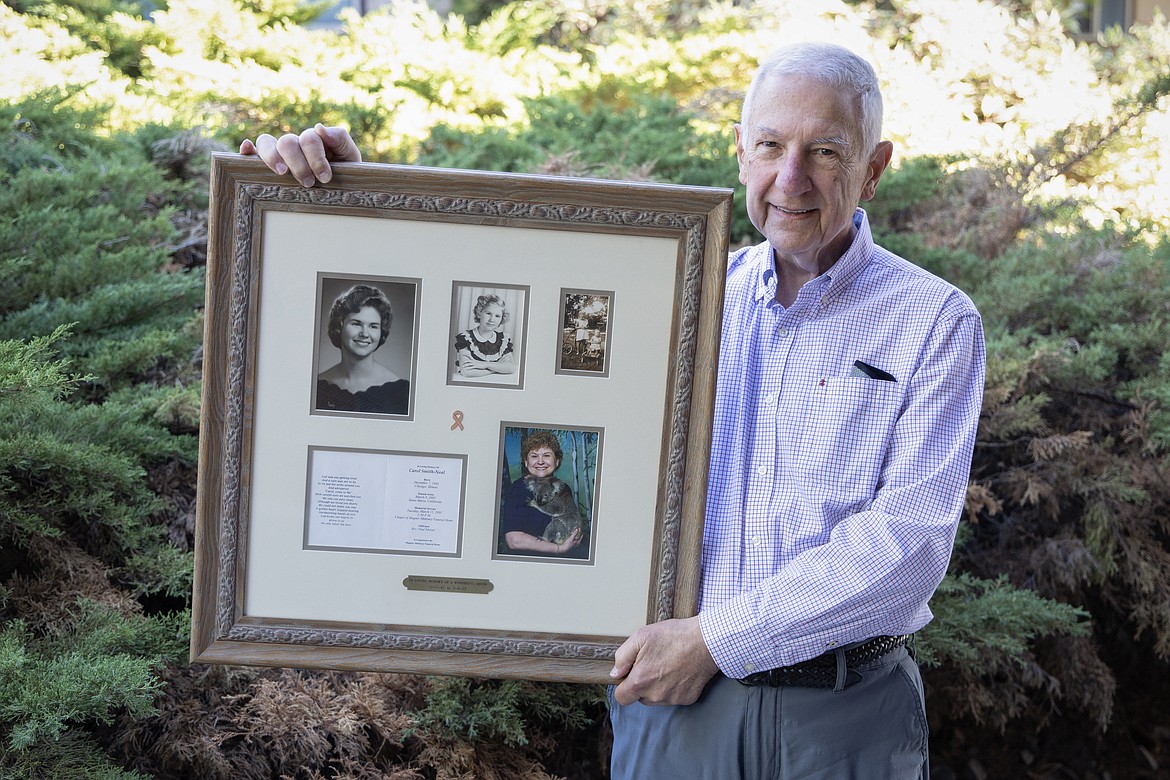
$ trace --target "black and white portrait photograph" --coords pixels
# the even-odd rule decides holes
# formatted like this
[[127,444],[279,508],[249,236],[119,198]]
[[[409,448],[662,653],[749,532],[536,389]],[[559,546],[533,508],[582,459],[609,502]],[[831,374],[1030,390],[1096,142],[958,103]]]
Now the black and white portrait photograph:
[[608,376],[609,370],[608,354],[610,343],[610,326],[614,293],[610,291],[563,289],[561,293],[558,361],[556,369],[557,373]]
[[458,384],[509,387],[519,389],[523,387],[523,358],[527,312],[528,288],[523,286],[489,285],[456,281],[452,286],[452,314],[449,347],[448,384]]
[[318,275],[317,339],[315,345],[316,376],[313,397],[313,412],[364,415],[379,415],[409,418],[412,412],[412,384],[416,354],[418,302],[421,280],[389,277],[350,278]]

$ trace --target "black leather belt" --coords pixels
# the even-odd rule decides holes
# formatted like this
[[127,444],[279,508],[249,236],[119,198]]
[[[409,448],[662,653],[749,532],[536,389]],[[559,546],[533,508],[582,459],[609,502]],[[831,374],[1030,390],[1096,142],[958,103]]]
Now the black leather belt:
[[[840,651],[832,651],[796,664],[756,673],[739,680],[742,684],[750,686],[789,686],[823,688],[843,688],[860,681],[861,676],[856,667],[878,659],[890,652],[907,644],[912,635],[897,636],[880,636],[866,641],[854,647]],[[843,665],[838,657],[838,652],[843,656]],[[840,678],[842,673],[847,677],[843,682]]]

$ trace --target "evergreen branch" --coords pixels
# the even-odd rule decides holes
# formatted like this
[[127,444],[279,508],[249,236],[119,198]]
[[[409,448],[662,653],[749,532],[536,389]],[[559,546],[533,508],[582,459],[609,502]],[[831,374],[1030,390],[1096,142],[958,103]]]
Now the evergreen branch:
[[1092,399],[1107,404],[1119,407],[1133,411],[1137,411],[1140,407],[1129,401],[1123,400],[1100,392],[1074,389],[1071,394],[1078,397]]
[[92,376],[67,373],[67,361],[52,359],[51,347],[70,333],[75,323],[58,326],[50,335],[35,337],[27,342],[12,340],[0,340],[0,394],[47,390],[59,397],[65,395],[72,385],[93,380]]
[[[1028,150],[1034,162],[1021,168],[1017,193],[1020,200],[1053,179],[1067,175],[1087,159],[1110,144],[1123,130],[1144,115],[1157,110],[1159,100],[1170,93],[1170,72],[1159,74],[1139,87],[1132,95],[1117,101],[1110,115],[1112,119],[1106,122],[1091,122],[1081,125],[1073,125],[1055,133],[1047,143]],[[1078,147],[1077,134],[1082,140]]]

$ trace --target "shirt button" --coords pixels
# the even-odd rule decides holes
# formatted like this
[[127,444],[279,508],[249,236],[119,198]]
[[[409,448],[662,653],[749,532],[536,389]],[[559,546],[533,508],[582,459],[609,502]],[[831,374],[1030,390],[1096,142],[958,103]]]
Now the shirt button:
[[762,538],[757,535],[751,538],[751,542],[753,546],[759,547],[762,543]]
[[830,648],[836,647],[838,643],[835,641],[828,641],[825,645]]
[[744,664],[744,670],[749,673],[754,672],[757,666],[752,662],[748,662]]
[[767,475],[768,471],[768,467],[762,465],[757,468],[757,476],[763,477]]
[[777,337],[782,338],[787,337],[788,333],[788,329],[784,327],[778,327],[776,331]]

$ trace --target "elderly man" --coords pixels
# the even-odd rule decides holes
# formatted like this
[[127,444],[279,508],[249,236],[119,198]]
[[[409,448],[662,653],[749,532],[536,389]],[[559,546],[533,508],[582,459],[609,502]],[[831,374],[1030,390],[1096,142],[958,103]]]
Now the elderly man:
[[[926,778],[927,733],[921,677],[905,643],[932,618],[927,603],[945,572],[964,498],[982,395],[984,348],[979,314],[961,291],[874,244],[861,201],[872,199],[893,149],[881,139],[882,101],[876,76],[870,64],[835,44],[795,44],[763,61],[747,93],[734,139],[750,217],[766,242],[735,252],[729,259],[703,548],[701,602],[698,617],[654,623],[637,631],[618,649],[610,694],[614,741],[611,777],[729,780],[735,778]],[[330,179],[328,160],[361,160],[346,132],[320,125],[301,134],[243,142],[241,153],[257,153],[277,172],[289,171],[307,186]]]

